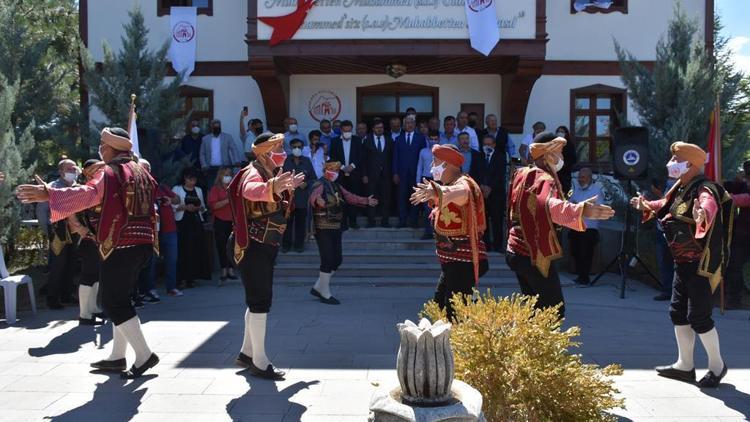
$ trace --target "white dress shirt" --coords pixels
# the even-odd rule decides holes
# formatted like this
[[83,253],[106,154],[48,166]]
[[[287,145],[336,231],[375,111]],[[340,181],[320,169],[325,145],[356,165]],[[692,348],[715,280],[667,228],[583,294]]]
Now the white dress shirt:
[[351,140],[348,140],[342,139],[342,143],[344,155],[344,161],[343,166],[348,166],[350,162]]
[[222,165],[221,142],[220,137],[212,137],[211,142],[211,166],[218,167]]

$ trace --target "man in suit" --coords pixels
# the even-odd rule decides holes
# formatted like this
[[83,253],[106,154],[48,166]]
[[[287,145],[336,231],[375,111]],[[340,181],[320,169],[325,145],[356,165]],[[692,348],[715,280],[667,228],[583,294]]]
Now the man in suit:
[[485,198],[485,215],[487,222],[487,229],[484,236],[484,241],[488,250],[503,253],[503,221],[505,214],[506,190],[506,153],[504,141],[497,138],[490,131],[483,135],[483,147],[482,158],[485,164],[484,180],[479,181]]
[[379,202],[377,207],[371,207],[367,208],[368,222],[367,228],[374,227],[376,214],[380,216],[381,227],[390,227],[389,221],[392,189],[392,163],[394,142],[389,135],[384,133],[384,122],[377,118],[372,125],[372,133],[364,139],[362,149],[363,176],[362,181],[367,195],[375,197]]
[[407,116],[404,120],[404,129],[401,134],[395,141],[393,161],[393,181],[398,187],[398,194],[397,198],[399,213],[399,227],[406,227],[408,221],[413,227],[417,227],[417,208],[410,203],[409,199],[413,191],[415,184],[419,153],[426,145],[426,141],[423,135],[415,130],[416,126],[416,120],[411,116]]
[[231,135],[222,131],[221,121],[215,118],[211,123],[211,132],[203,137],[200,148],[200,164],[204,174],[204,183],[209,186],[215,180],[218,170],[223,167],[228,167],[239,166],[244,157],[242,149],[238,147]]
[[389,134],[395,143],[395,140],[400,136],[403,131],[401,125],[401,119],[396,116],[392,116],[389,121]]
[[459,150],[464,156],[464,162],[461,169],[463,174],[467,174],[473,179],[480,182],[484,179],[485,167],[485,162],[481,153],[477,150],[471,148],[471,139],[469,133],[463,132],[458,135]]
[[[340,162],[341,164],[339,183],[349,192],[359,195],[361,192],[362,170],[362,140],[353,134],[353,122],[346,120],[341,123],[341,137],[334,138],[331,142],[330,156],[332,160]],[[348,226],[353,229],[358,229],[359,227],[356,221],[358,211],[355,206],[346,204],[344,209],[345,213],[344,227]]]

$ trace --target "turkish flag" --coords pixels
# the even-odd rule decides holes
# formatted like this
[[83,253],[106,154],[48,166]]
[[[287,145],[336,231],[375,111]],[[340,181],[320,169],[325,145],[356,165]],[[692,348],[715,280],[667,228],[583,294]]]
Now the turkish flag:
[[304,21],[307,14],[314,4],[316,0],[297,0],[297,9],[293,12],[287,15],[274,17],[257,17],[260,21],[272,27],[273,31],[269,44],[273,46],[287,40],[291,39],[298,30]]

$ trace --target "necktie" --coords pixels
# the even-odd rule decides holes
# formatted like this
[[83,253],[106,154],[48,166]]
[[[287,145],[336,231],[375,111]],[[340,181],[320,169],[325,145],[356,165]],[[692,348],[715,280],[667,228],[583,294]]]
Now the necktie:
[[382,153],[383,152],[382,143],[382,137],[378,136],[377,138],[378,144],[378,151]]
[[409,134],[411,133],[407,134],[407,145],[411,146],[411,134]]

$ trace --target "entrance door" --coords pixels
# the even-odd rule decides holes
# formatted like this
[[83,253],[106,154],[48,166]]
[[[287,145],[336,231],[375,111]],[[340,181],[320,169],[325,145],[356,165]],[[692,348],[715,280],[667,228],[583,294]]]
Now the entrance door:
[[357,119],[367,123],[370,128],[375,117],[384,120],[387,131],[389,119],[393,117],[403,118],[406,114],[406,110],[412,107],[417,111],[417,121],[428,120],[439,111],[438,100],[439,88],[406,83],[395,82],[386,84],[357,88]]
[[470,113],[474,112],[478,115],[477,130],[484,128],[484,118],[485,104],[481,103],[461,103],[461,111],[466,111],[464,112]]

